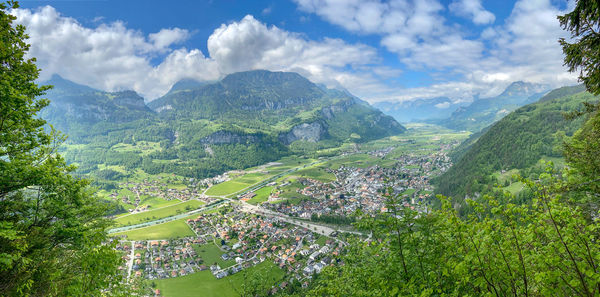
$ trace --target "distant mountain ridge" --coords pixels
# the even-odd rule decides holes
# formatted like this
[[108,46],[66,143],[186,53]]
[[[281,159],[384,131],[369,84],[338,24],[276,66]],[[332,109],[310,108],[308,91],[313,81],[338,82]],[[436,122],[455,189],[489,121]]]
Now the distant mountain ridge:
[[458,130],[466,130],[476,132],[499,120],[517,108],[524,105],[535,102],[545,94],[548,90],[548,86],[519,81],[511,84],[498,96],[489,98],[483,98],[473,101],[469,106],[460,107],[451,114],[449,118],[437,121],[436,123],[451,129]]
[[55,74],[51,79],[44,83],[55,87],[48,91],[46,96],[51,102],[49,106],[43,110],[41,114],[43,118],[47,119],[61,130],[70,130],[70,127],[79,124],[84,123],[92,125],[101,121],[109,121],[117,123],[130,121],[142,118],[151,117],[154,113],[146,105],[143,98],[133,91],[105,92],[71,82]]
[[465,196],[490,190],[495,182],[492,174],[498,171],[516,169],[525,169],[537,163],[541,158],[546,157],[560,158],[562,146],[565,137],[571,136],[582,124],[583,118],[569,120],[564,117],[564,113],[580,109],[584,102],[593,102],[599,99],[588,93],[580,86],[558,88],[552,91],[538,101],[519,108],[491,126],[483,130],[480,135],[474,134],[472,138],[466,140],[453,154],[454,165],[446,172],[435,180],[438,186],[437,191],[442,194],[454,197],[459,200]]
[[401,122],[413,122],[442,119],[449,117],[454,110],[469,103],[453,103],[448,97],[435,97],[437,98],[423,99],[419,99],[401,102],[400,103],[396,102],[385,101],[374,103],[374,105],[385,113],[392,116],[397,120]]
[[[133,91],[105,92],[74,83],[56,76],[46,83],[56,86],[47,94],[52,104],[41,114],[48,122],[69,135],[70,144],[87,144],[82,150],[76,153],[67,152],[66,156],[70,161],[91,166],[119,158],[131,166],[137,165],[149,173],[175,172],[185,176],[200,177],[217,174],[229,169],[238,169],[265,163],[292,153],[308,153],[337,146],[345,142],[361,142],[402,133],[406,129],[393,119],[354,96],[346,92],[318,86],[297,73],[258,70],[230,74],[218,82],[208,83],[186,79],[175,84],[168,93],[146,105],[143,98]],[[160,148],[151,154],[142,156],[131,151],[121,152],[112,147],[119,144],[134,144],[140,141],[160,143]]]
[[465,130],[477,132],[505,116],[513,110],[519,107],[536,101],[548,91],[548,87],[540,84],[536,84],[519,81],[511,83],[499,96],[484,98],[477,98],[471,102],[455,102],[449,98],[445,97],[440,97],[425,99],[419,99],[401,102],[394,102],[386,101],[374,103],[374,106],[380,109],[385,113],[392,116],[397,120],[401,122],[425,122],[437,124],[455,130]]

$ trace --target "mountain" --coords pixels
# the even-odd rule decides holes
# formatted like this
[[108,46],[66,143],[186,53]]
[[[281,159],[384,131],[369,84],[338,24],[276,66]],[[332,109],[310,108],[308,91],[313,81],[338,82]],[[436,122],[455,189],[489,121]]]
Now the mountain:
[[519,107],[527,104],[535,102],[548,91],[546,86],[519,81],[511,84],[499,96],[488,98],[483,98],[476,100],[467,106],[460,107],[451,114],[449,118],[437,121],[436,123],[451,129],[458,130],[466,130],[476,132],[489,125],[497,121]]
[[409,101],[399,102],[384,101],[375,103],[374,107],[378,108],[388,115],[393,116],[398,122],[414,122],[428,120],[436,120],[448,118],[457,108],[465,105],[467,103],[453,103],[448,97],[436,97],[438,98],[424,99],[418,99]]
[[41,111],[41,116],[59,130],[65,132],[72,138],[82,139],[93,137],[94,133],[105,133],[108,126],[116,127],[140,120],[145,121],[155,117],[155,113],[146,106],[143,98],[133,91],[105,92],[72,82],[54,74],[51,79],[42,84],[47,85],[53,85],[52,89],[48,91],[45,97],[50,100],[50,105]]
[[219,131],[228,131],[235,134],[240,131],[245,134],[264,133],[277,138],[284,144],[288,145],[298,140],[313,142],[326,141],[338,143],[352,138],[356,141],[365,141],[400,133],[406,130],[392,118],[371,107],[363,101],[342,91],[322,88],[296,73],[257,70],[230,74],[219,82],[168,94],[149,103],[149,107],[158,112],[164,119],[191,120],[204,119],[211,123],[201,130],[188,128],[189,138],[206,137]]
[[46,95],[52,102],[41,114],[51,124],[70,136],[62,152],[68,161],[79,163],[82,172],[92,172],[100,170],[97,164],[116,166],[122,171],[141,169],[148,173],[169,172],[191,177],[203,177],[215,175],[228,170],[245,168],[272,161],[291,154],[314,154],[320,149],[336,147],[346,142],[363,142],[404,132],[405,128],[393,119],[359,99],[346,92],[318,86],[296,73],[257,70],[231,74],[218,82],[208,83],[186,80],[176,83],[168,93],[146,105],[143,98],[132,91],[106,92],[76,84],[56,76],[43,84],[51,84],[55,87]]
[[[521,107],[491,126],[475,141],[469,139],[465,142],[466,148],[459,148],[459,152],[466,151],[455,155],[455,164],[446,172],[435,181],[437,185],[437,191],[441,194],[454,197],[460,200],[465,196],[488,191],[497,180],[493,173],[514,169],[525,170],[536,164],[541,158],[560,158],[562,154],[562,144],[565,138],[572,135],[581,125],[584,119],[581,117],[574,120],[568,120],[564,117],[564,113],[580,109],[584,102],[598,101],[598,98],[582,90],[579,86],[558,89],[541,98],[538,102]],[[555,98],[557,93],[564,96]]]

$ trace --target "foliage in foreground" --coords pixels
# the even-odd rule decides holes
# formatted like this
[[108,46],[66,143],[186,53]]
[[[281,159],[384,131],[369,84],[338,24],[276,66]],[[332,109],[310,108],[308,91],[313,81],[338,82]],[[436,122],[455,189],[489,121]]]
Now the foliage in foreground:
[[13,24],[15,18],[7,11],[18,7],[17,3],[10,1],[5,4],[0,2],[0,296],[90,296],[128,294],[121,285],[122,277],[117,268],[121,263],[120,257],[108,241],[105,230],[109,223],[104,217],[108,207],[89,192],[87,181],[76,178],[69,174],[76,168],[67,165],[56,149],[64,138],[37,116],[38,112],[48,104],[48,100],[38,99],[49,87],[38,87],[34,82],[39,72],[32,59],[26,60],[24,56],[30,46],[24,42],[27,37],[23,26]]
[[448,199],[443,199],[443,209],[423,215],[406,208],[398,208],[401,204],[396,198],[390,198],[388,208],[392,211],[375,218],[365,217],[357,225],[373,234],[372,240],[351,242],[347,255],[342,258],[344,264],[326,268],[309,291],[300,293],[307,296],[600,296],[600,274],[597,267],[600,262],[600,247],[597,243],[598,226],[582,208],[567,202],[564,190],[569,187],[568,183],[555,177],[550,170],[543,174],[539,183],[528,182],[536,197],[530,204],[519,205],[508,195],[499,200],[489,196],[484,203],[470,202],[477,212],[467,218],[460,218]]

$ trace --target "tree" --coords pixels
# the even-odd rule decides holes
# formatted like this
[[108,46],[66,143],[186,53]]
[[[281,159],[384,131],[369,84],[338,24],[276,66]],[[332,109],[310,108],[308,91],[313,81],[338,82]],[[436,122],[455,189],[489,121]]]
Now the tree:
[[15,17],[8,10],[18,8],[18,3],[14,1],[0,3],[0,276],[0,296],[97,296],[105,289],[112,288],[115,293],[120,292],[121,275],[116,271],[122,260],[107,239],[106,228],[110,223],[104,216],[108,209],[108,205],[92,194],[88,188],[88,181],[76,178],[71,175],[75,167],[68,166],[56,150],[64,138],[43,120],[37,117],[37,113],[50,103],[47,99],[39,99],[50,86],[38,86],[35,82],[39,74],[34,58],[25,59],[29,47],[24,26],[14,24]]
[[[574,198],[582,205],[588,204],[586,208],[590,208],[590,214],[597,213],[600,189],[600,162],[598,155],[600,148],[600,103],[589,103],[585,102],[585,111],[572,113],[570,117],[586,115],[587,119],[582,128],[566,143],[564,152],[566,160],[570,163],[571,167],[569,185],[571,192],[575,192]],[[600,2],[593,0],[578,0],[572,12],[558,17],[563,29],[570,31],[573,38],[577,38],[575,43],[568,43],[563,39],[559,39],[565,55],[564,60],[570,71],[580,70],[580,78],[584,83],[588,91],[595,95],[600,95]]]
[[573,11],[564,15],[558,17],[562,28],[571,32],[571,36],[576,42],[570,43],[562,37],[559,41],[562,46],[565,56],[564,61],[570,72],[579,71],[579,79],[584,82],[588,91],[595,95],[600,95],[600,3],[596,0],[578,0]]

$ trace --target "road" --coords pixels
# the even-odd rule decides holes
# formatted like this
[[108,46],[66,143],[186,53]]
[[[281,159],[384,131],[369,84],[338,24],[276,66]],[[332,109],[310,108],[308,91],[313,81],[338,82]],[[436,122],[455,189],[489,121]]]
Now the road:
[[143,223],[127,226],[110,229],[108,232],[109,234],[121,232],[146,227],[153,225],[160,224],[179,219],[187,217],[192,215],[198,213],[218,207],[231,202],[227,199],[223,199],[206,206],[187,212],[180,214],[159,219]]
[[333,232],[343,232],[363,235],[362,233],[353,231],[339,230],[326,226],[293,218],[281,213],[257,206],[249,204],[243,201],[234,200],[228,197],[239,196],[260,189],[269,183],[276,180],[281,177],[316,164],[329,160],[339,158],[339,156],[317,161],[287,170],[256,183],[236,192],[223,196],[212,196],[223,199],[201,208],[184,213],[147,222],[133,225],[115,228],[108,231],[109,234],[127,231],[164,223],[186,217],[233,202],[238,203],[242,206],[242,211],[274,217],[276,217],[288,223],[307,228],[314,232],[330,237]]
[[342,230],[334,229],[330,227],[290,217],[284,214],[277,212],[258,206],[252,205],[242,201],[241,200],[242,211],[261,215],[265,216],[276,217],[288,223],[303,227],[308,229],[319,234],[322,234],[331,238],[331,234],[335,232],[342,232],[355,234],[359,235],[363,235],[362,233],[354,231]]
[[129,280],[131,273],[134,260],[135,242],[136,241],[130,241],[131,247],[130,258],[127,264],[128,268],[128,275],[127,277]]

